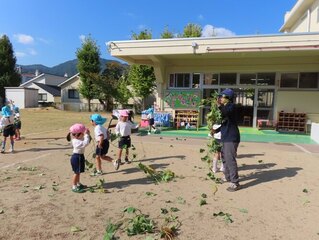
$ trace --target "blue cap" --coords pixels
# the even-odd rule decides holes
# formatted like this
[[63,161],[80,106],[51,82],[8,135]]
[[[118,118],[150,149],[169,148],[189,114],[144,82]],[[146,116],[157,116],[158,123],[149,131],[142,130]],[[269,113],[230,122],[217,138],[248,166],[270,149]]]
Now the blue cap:
[[6,117],[10,117],[12,114],[12,112],[9,106],[4,106],[3,108],[2,106],[1,112],[2,116]]
[[17,113],[19,113],[19,107],[15,106],[14,108],[14,112]]
[[232,89],[227,89],[223,90],[220,94],[220,96],[230,99],[233,99],[234,95],[234,93]]
[[98,125],[103,125],[107,120],[107,118],[103,118],[100,114],[94,114],[90,116],[90,119],[96,123]]

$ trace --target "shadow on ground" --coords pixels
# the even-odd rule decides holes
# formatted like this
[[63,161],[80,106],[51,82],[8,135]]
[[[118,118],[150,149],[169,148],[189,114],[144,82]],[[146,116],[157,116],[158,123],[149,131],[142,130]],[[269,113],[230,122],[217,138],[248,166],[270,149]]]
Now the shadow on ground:
[[294,167],[295,168],[276,169],[277,170],[262,171],[253,173],[240,179],[242,181],[251,181],[247,183],[242,185],[244,187],[242,188],[247,188],[252,187],[256,185],[261,184],[286,178],[291,178],[297,175],[298,171],[302,170],[302,168]]

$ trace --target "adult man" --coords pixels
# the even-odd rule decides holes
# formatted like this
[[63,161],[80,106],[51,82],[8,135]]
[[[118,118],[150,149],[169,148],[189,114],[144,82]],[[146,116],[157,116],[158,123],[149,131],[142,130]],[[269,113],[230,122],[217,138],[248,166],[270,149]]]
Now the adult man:
[[224,164],[224,168],[225,180],[231,184],[226,190],[233,192],[239,190],[241,187],[239,183],[238,169],[236,160],[237,150],[240,140],[240,135],[237,123],[236,111],[236,107],[233,102],[234,94],[233,90],[229,89],[226,89],[220,93],[220,100],[219,109],[221,112],[222,120],[221,131],[222,153],[222,160]]

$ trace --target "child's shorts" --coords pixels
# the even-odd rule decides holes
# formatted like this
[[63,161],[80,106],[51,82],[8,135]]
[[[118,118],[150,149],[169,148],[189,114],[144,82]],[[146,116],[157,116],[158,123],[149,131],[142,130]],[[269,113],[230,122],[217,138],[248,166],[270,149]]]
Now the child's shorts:
[[118,147],[121,149],[126,148],[124,147],[129,148],[131,147],[131,140],[130,136],[123,136],[125,137],[121,137],[119,141]]
[[10,125],[9,125],[5,127],[4,127],[3,131],[3,135],[4,137],[13,136],[15,135],[15,129],[13,124],[12,124]]
[[149,126],[155,125],[154,124],[154,118],[150,118],[152,119],[148,119]]
[[96,155],[99,156],[103,156],[107,154],[108,153],[109,145],[109,141],[108,139],[104,139],[102,144],[102,148],[99,148],[97,145],[96,150]]
[[72,170],[73,170],[75,174],[84,172],[85,170],[85,159],[84,154],[81,154],[73,153],[72,157],[71,155],[71,160],[70,160],[72,168]]

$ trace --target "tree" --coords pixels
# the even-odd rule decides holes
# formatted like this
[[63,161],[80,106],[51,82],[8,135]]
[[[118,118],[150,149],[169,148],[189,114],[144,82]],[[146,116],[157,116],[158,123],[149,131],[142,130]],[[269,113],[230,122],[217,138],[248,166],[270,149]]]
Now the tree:
[[147,97],[153,92],[156,85],[155,82],[156,80],[153,67],[148,66],[144,65],[132,65],[129,72],[129,76],[128,77],[133,87],[135,96],[141,97],[143,100],[143,108],[145,108],[144,100]]
[[130,84],[129,80],[128,79],[128,74],[129,73],[125,72],[120,79],[118,83],[117,90],[117,94],[115,98],[117,102],[118,102],[122,105],[124,105],[128,103],[129,98],[130,98],[133,96],[131,92],[128,88],[128,87]]
[[99,73],[100,75],[100,52],[99,48],[94,40],[90,37],[86,37],[82,44],[81,48],[77,50],[76,54],[78,61],[77,67],[80,74],[81,84],[80,82],[79,91],[82,96],[88,100],[88,110],[91,111],[91,100],[98,94],[96,85],[96,81],[100,78]]
[[173,33],[168,30],[168,26],[166,26],[164,30],[161,34],[161,38],[164,39],[174,38],[174,37]]
[[105,67],[105,69],[101,75],[100,79],[99,79],[97,84],[98,92],[98,98],[100,102],[104,105],[104,109],[109,110],[113,109],[112,108],[113,103],[113,99],[117,99],[117,98],[119,94],[119,86],[121,79],[122,79],[125,72],[125,69],[120,63],[116,62],[108,62]]
[[21,76],[16,70],[16,58],[14,55],[14,53],[12,45],[9,39],[6,35],[3,35],[0,39],[0,97],[1,97],[4,104],[5,99],[5,91],[4,87],[15,87],[20,85],[21,81]]
[[186,38],[197,37],[201,37],[202,33],[202,28],[201,26],[197,24],[190,23],[186,25],[184,29],[182,37]]
[[[143,108],[145,108],[145,98],[147,97],[153,92],[156,85],[155,83],[156,79],[153,67],[145,65],[137,65],[135,64],[131,66],[129,71],[128,78],[131,84],[132,84],[134,95],[138,97],[141,97],[143,102]],[[146,30],[145,30],[138,33],[140,34],[133,33],[132,38],[136,40],[151,39],[152,35],[150,31]]]

